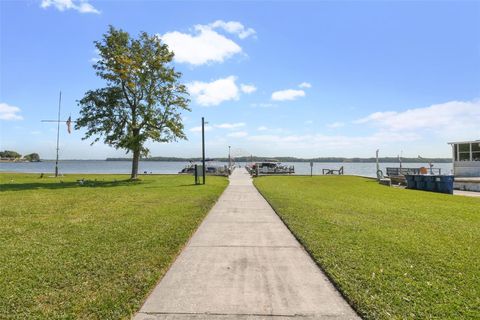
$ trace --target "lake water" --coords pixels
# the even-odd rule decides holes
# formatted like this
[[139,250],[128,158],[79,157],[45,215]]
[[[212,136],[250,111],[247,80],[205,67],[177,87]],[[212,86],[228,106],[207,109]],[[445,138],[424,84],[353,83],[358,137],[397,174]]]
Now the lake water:
[[[59,172],[64,174],[73,173],[84,173],[129,174],[131,169],[131,163],[127,161],[82,160],[65,160],[59,162]],[[344,168],[344,174],[351,175],[376,176],[376,163],[318,163],[313,164],[313,174],[318,175],[322,174],[322,169],[339,169],[342,165]],[[47,160],[42,162],[22,163],[0,163],[0,172],[48,173],[54,173],[55,162]],[[139,173],[146,172],[156,174],[173,174],[177,173],[189,163],[187,162],[141,161],[139,165]],[[295,162],[293,163],[283,163],[287,165],[295,165],[295,174],[305,175],[310,173],[310,164],[307,162]],[[452,163],[436,163],[433,167],[440,168],[443,174],[451,174],[453,168]],[[407,163],[402,166],[407,167],[418,168],[422,166],[428,167],[427,163]],[[395,163],[380,163],[380,167],[385,174],[385,167],[398,167],[399,165]],[[244,166],[245,162],[237,164]],[[224,165],[228,163],[218,163]]]

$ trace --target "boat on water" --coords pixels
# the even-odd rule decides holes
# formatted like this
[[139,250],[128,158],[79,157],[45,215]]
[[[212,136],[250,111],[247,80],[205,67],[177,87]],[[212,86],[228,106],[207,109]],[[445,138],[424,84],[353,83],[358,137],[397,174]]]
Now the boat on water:
[[296,172],[293,165],[287,166],[289,165],[282,164],[279,160],[273,159],[266,159],[265,161],[252,163],[247,165],[246,168],[249,173],[253,175],[266,174],[292,174]]
[[[205,172],[210,175],[221,175],[228,176],[230,172],[227,165],[222,164],[213,159],[205,159]],[[195,174],[195,168],[197,168],[199,176],[202,172],[202,162],[198,162],[190,161],[190,163],[183,168],[178,174]]]

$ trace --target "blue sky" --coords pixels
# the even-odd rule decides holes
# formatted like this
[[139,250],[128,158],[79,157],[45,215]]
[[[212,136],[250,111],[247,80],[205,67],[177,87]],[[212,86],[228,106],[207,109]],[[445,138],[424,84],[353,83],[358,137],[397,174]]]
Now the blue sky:
[[[199,2],[32,0],[28,1],[1,1],[0,6],[0,68],[0,149],[12,149],[23,153],[38,152],[44,158],[54,158],[56,126],[40,120],[56,118],[59,89],[63,93],[62,118],[77,117],[79,108],[76,103],[87,90],[101,87],[105,84],[95,76],[92,63],[96,57],[93,41],[99,40],[110,24],[136,35],[141,31],[159,35],[176,53],[175,67],[181,72],[191,94],[191,113],[185,114],[184,123],[189,140],[170,144],[148,144],[153,156],[200,156],[200,134],[197,130],[203,115],[209,123],[207,134],[207,152],[210,157],[226,156],[229,144],[237,155],[317,157],[326,156],[371,157],[379,147],[381,155],[395,156],[403,151],[403,156],[451,156],[447,141],[480,139],[480,2],[428,2],[330,2],[273,2]],[[74,131],[70,136],[62,125],[61,140],[61,157],[69,159],[102,159],[108,156],[122,156],[124,152],[99,144],[90,147],[89,141],[82,141],[83,131]]]

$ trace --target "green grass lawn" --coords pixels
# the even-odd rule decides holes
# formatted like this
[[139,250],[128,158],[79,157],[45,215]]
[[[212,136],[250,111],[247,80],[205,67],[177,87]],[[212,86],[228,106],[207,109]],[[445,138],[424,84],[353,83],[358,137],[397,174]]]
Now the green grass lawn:
[[480,319],[480,199],[379,186],[374,180],[348,176],[322,177],[262,177],[255,179],[255,184],[293,232],[360,314],[367,319]]
[[[205,186],[192,186],[193,176],[142,176],[140,182],[127,182],[128,175],[70,175],[58,179],[52,178],[40,179],[38,174],[0,174],[0,319],[127,319],[139,308],[149,292],[163,275],[226,186],[227,179],[219,177],[209,177]],[[81,186],[75,181],[82,178],[92,180]]]

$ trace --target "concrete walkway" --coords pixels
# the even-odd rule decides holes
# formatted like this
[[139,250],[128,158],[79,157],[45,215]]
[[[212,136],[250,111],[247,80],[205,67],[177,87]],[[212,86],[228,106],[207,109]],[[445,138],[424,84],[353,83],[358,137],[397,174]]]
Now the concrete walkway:
[[480,197],[480,192],[466,191],[458,190],[454,190],[454,195],[464,196],[473,197]]
[[253,185],[248,173],[242,168],[234,171],[230,178],[230,184],[170,269],[148,298],[140,310],[135,316],[134,320],[183,319],[286,319],[296,318],[307,319],[359,319],[358,317],[304,250]]

